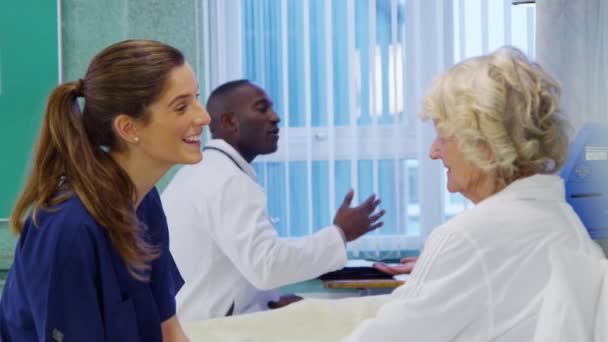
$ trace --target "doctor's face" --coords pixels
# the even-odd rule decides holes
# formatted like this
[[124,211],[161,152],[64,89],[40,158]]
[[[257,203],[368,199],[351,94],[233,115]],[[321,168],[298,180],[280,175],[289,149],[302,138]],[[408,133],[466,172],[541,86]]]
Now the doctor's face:
[[456,192],[460,193],[467,198],[475,203],[477,203],[487,196],[484,197],[484,192],[482,188],[483,180],[486,179],[485,174],[471,162],[467,160],[458,146],[458,140],[454,135],[447,137],[443,137],[438,133],[430,148],[430,158],[434,160],[441,160],[444,166],[447,170],[447,190],[452,193]]
[[249,163],[258,155],[268,154],[276,151],[278,146],[279,132],[278,126],[280,119],[274,110],[272,101],[263,89],[253,84],[248,84],[240,87],[234,96],[235,100],[234,114],[238,121],[238,150]]

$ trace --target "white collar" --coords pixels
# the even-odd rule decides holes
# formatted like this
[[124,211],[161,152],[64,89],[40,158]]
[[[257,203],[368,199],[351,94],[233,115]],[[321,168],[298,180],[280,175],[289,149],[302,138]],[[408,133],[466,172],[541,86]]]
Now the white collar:
[[559,176],[551,175],[539,174],[519,179],[513,182],[499,192],[489,198],[495,198],[508,197],[514,199],[544,200],[565,201],[565,190],[563,181]]
[[[205,147],[209,147],[220,151],[235,162],[238,167],[242,170],[251,178],[255,181],[257,181],[257,176],[254,170],[250,165],[241,155],[235,148],[222,139],[211,139],[206,143]],[[207,151],[213,151],[211,149]]]

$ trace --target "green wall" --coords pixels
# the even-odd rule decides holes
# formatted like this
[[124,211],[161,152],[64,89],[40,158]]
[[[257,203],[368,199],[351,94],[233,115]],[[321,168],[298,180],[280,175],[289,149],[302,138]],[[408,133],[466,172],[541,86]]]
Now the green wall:
[[102,1],[92,0],[62,0],[62,40],[63,62],[63,79],[72,80],[82,77],[90,61],[97,52],[109,45],[127,39],[149,39],[158,40],[172,45],[183,51],[187,59],[193,66],[195,70],[200,70],[201,64],[196,62],[196,47],[202,45],[200,35],[196,35],[196,25],[202,21],[201,11],[196,9],[193,0],[106,0]]
[[58,43],[56,2],[47,0],[36,0],[31,2],[21,1],[0,1],[0,177],[0,289],[3,285],[6,272],[12,261],[16,239],[10,231],[6,220],[22,187],[32,155],[33,146],[37,136],[47,96],[58,81]]
[[38,0],[36,1],[0,1],[0,121],[0,218],[7,218],[14,203],[16,196],[24,182],[35,138],[37,136],[46,99],[50,91],[58,83],[57,14],[55,1]]

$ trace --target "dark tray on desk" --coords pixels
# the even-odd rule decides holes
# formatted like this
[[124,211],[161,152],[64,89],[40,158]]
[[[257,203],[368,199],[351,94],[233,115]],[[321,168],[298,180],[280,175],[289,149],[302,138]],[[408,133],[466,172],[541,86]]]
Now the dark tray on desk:
[[324,274],[318,278],[324,281],[335,280],[343,280],[366,279],[392,279],[392,276],[376,269],[372,267],[347,267],[340,270],[335,271]]

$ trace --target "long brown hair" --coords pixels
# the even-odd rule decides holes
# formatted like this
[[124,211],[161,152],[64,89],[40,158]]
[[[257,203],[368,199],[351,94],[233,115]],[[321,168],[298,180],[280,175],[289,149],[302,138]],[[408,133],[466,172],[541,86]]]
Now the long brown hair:
[[[93,58],[84,79],[59,85],[54,89],[49,98],[36,147],[33,165],[23,190],[11,215],[11,226],[18,235],[23,228],[24,218],[31,213],[33,222],[37,224],[37,211],[42,210],[49,211],[55,205],[64,201],[75,193],[95,220],[107,230],[112,243],[127,265],[131,274],[138,279],[146,280],[151,261],[158,257],[158,249],[147,241],[144,235],[144,228],[137,218],[135,210],[135,186],[127,174],[106,152],[125,148],[113,131],[113,122],[117,115],[124,114],[145,122],[148,118],[147,109],[160,95],[171,71],[176,67],[184,64],[184,55],[178,50],[160,42],[144,40],[127,40],[108,47]],[[79,97],[84,97],[84,110],[80,110]],[[69,191],[58,192],[60,187]]]

